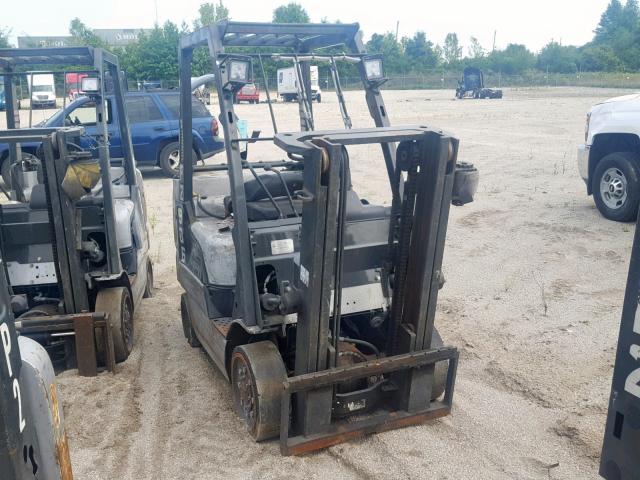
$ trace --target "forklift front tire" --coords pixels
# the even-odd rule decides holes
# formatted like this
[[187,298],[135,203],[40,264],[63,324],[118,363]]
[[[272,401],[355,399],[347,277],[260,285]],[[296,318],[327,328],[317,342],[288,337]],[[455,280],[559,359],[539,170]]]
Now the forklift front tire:
[[125,287],[114,287],[101,290],[97,294],[95,306],[95,311],[101,311],[109,314],[109,324],[112,332],[116,361],[121,362],[126,360],[133,348],[134,335],[133,322],[133,303],[129,290]]
[[275,344],[270,341],[261,341],[254,343],[237,346],[233,352],[231,360],[231,377],[233,396],[236,413],[245,421],[248,431],[257,442],[278,436],[280,428],[281,400],[283,383],[287,376],[282,358]]
[[[435,364],[434,371],[434,375],[431,396],[431,400],[433,401],[439,398],[444,393],[448,371],[448,361],[442,361]],[[432,349],[443,347],[444,345],[443,341],[437,329],[434,327],[431,344]]]

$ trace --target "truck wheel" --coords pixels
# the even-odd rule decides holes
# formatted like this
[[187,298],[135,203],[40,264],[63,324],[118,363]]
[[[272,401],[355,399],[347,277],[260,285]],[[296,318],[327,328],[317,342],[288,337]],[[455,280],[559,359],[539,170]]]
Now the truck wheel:
[[188,308],[187,297],[186,293],[181,293],[180,305],[181,317],[184,335],[187,340],[189,345],[195,348],[202,346],[199,341],[193,328]]
[[[180,158],[180,145],[178,141],[167,144],[160,152],[159,165],[166,176],[172,178],[178,178],[181,159]],[[197,152],[192,148],[192,157],[194,164],[197,160]]]
[[278,436],[280,427],[281,399],[283,383],[287,376],[283,361],[275,344],[269,341],[262,341],[255,343],[237,346],[233,351],[230,368],[234,405],[237,414],[245,421],[248,431],[256,441],[260,441]]
[[[434,376],[431,395],[431,400],[433,401],[439,398],[444,393],[448,371],[448,361],[444,361],[436,363],[434,371]],[[432,337],[431,346],[432,349],[444,346],[442,338],[436,328],[434,328]]]
[[322,95],[318,94],[316,99],[317,101],[317,103],[321,103],[321,96]]
[[133,347],[134,337],[133,314],[133,303],[129,290],[125,287],[113,287],[100,290],[97,295],[95,305],[95,311],[108,313],[109,317],[109,325],[112,333],[115,353],[116,362],[122,362],[127,359]]
[[640,196],[640,174],[639,169],[640,155],[630,152],[616,152],[607,155],[601,159],[595,170],[592,186],[595,204],[602,215],[608,219],[621,222],[633,221],[637,215]]

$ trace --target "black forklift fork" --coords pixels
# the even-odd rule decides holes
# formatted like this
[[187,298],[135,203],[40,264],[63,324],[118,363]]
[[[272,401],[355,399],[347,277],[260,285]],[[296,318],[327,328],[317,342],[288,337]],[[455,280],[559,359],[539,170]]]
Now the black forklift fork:
[[[343,367],[337,363],[340,334],[340,280],[342,268],[342,234],[345,222],[344,182],[341,178],[345,160],[343,143],[320,137],[311,140],[318,149],[305,159],[304,188],[298,194],[303,200],[300,259],[293,291],[297,302],[295,375],[284,381],[281,410],[280,448],[284,455],[301,454],[340,443],[367,434],[411,425],[447,415],[451,410],[459,353],[454,347],[430,349],[449,209],[452,197],[458,141],[439,132],[423,131],[400,143],[395,170],[396,188],[402,192],[400,207],[390,218],[389,264],[383,279],[393,278],[393,283],[382,287],[392,292],[393,301],[389,319],[389,337],[385,357]],[[431,400],[435,363],[449,361],[443,400]],[[375,380],[370,388],[341,395],[336,392],[338,384],[364,378]],[[335,288],[334,301],[330,306],[332,289]],[[358,418],[342,419],[352,413]]]

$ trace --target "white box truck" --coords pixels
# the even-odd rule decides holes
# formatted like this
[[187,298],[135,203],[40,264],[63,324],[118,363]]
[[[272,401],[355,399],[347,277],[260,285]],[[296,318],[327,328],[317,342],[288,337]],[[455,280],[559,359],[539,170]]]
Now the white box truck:
[[[294,66],[293,67],[278,69],[277,72],[278,95],[286,102],[291,101],[297,101],[298,93],[297,77]],[[310,66],[311,88],[311,96],[313,101],[321,102],[321,90],[319,86],[319,81],[318,66]]]
[[56,99],[54,78],[54,74],[47,73],[27,72],[27,81],[31,98],[31,103],[33,107],[44,107],[55,108],[56,106]]

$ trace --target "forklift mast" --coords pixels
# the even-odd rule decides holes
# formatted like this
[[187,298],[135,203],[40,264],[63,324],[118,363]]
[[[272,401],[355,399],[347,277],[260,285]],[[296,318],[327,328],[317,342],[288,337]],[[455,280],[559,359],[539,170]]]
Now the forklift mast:
[[638,304],[640,300],[640,227],[639,217],[634,237],[625,295],[610,399],[600,466],[600,474],[608,480],[634,480],[639,478],[640,472],[640,318],[638,310]]

